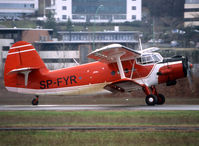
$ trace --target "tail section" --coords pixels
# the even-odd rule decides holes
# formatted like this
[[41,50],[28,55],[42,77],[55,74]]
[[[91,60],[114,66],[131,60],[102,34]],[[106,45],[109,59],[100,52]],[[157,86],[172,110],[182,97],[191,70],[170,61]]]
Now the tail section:
[[29,74],[33,75],[33,71],[35,74],[35,70],[38,74],[38,70],[40,72],[44,72],[48,71],[44,63],[35,49],[33,45],[24,41],[20,41],[16,43],[10,48],[10,49],[7,55],[6,62],[5,60],[4,74],[4,78],[5,86],[8,87],[26,87],[28,86],[28,82]]

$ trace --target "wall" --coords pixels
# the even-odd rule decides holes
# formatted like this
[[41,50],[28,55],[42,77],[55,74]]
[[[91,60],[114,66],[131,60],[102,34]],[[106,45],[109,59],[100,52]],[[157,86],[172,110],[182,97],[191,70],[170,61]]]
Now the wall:
[[3,46],[9,46],[9,48],[14,41],[13,39],[0,39],[0,78],[4,77],[3,76],[3,69],[4,67],[3,58],[6,58],[7,54],[8,53],[3,51]]
[[39,40],[44,41],[48,41],[50,40],[50,36],[48,31],[46,30],[24,30],[26,31],[22,31],[22,40],[25,41],[26,41],[30,43],[34,43],[36,41],[41,41]]
[[[127,21],[135,21],[133,20],[132,19],[132,15],[136,15],[136,21],[140,20],[141,22],[142,12],[142,0],[137,0],[135,1],[131,0],[127,0]],[[132,6],[136,6],[136,10],[132,10]]]

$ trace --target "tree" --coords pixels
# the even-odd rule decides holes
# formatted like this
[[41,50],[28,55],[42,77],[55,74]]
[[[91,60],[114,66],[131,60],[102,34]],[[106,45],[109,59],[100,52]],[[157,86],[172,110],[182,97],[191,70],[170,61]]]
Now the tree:
[[51,29],[55,29],[56,27],[56,22],[54,16],[54,15],[50,10],[49,13],[47,15],[47,20],[44,26],[45,26],[45,28]]
[[184,28],[185,33],[183,35],[184,47],[190,47],[190,43],[191,41],[195,43],[199,42],[198,41],[199,32],[198,31],[195,27],[188,27]]
[[143,0],[143,7],[147,7],[150,11],[152,17],[163,17],[161,16],[167,17],[165,16],[172,17],[177,17],[182,19],[184,14],[184,6],[185,0]]
[[66,25],[67,26],[66,30],[69,31],[74,31],[73,25],[71,19],[69,17]]
[[44,23],[44,28],[51,29],[53,29],[53,37],[56,37],[57,35],[57,24],[55,20],[53,12],[49,11],[49,13],[47,15],[47,19]]

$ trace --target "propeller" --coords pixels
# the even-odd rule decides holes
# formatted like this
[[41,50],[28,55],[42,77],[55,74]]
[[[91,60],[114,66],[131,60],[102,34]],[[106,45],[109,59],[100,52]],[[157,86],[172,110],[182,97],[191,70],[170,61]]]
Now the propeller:
[[194,85],[193,81],[194,83],[193,78],[193,71],[192,73],[193,64],[191,64],[188,60],[186,56],[187,68],[187,79],[188,77],[189,86],[193,93],[194,91],[194,86],[192,85]]

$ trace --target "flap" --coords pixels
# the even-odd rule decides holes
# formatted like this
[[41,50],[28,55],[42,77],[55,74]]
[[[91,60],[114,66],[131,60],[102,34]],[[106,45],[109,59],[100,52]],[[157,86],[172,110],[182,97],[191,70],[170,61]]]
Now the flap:
[[139,84],[133,80],[129,78],[123,78],[125,79],[121,79],[117,81],[113,82],[112,83],[105,86],[104,89],[105,89],[112,92],[132,92],[134,90],[141,89],[142,87],[143,86]]
[[108,63],[112,63],[116,62],[116,57],[118,57],[119,56],[121,60],[122,61],[135,59],[137,57],[141,55],[141,53],[137,51],[131,49],[127,47],[123,46],[119,44],[112,44],[101,48],[94,51],[89,54],[88,53],[88,58],[89,58],[102,62]]

